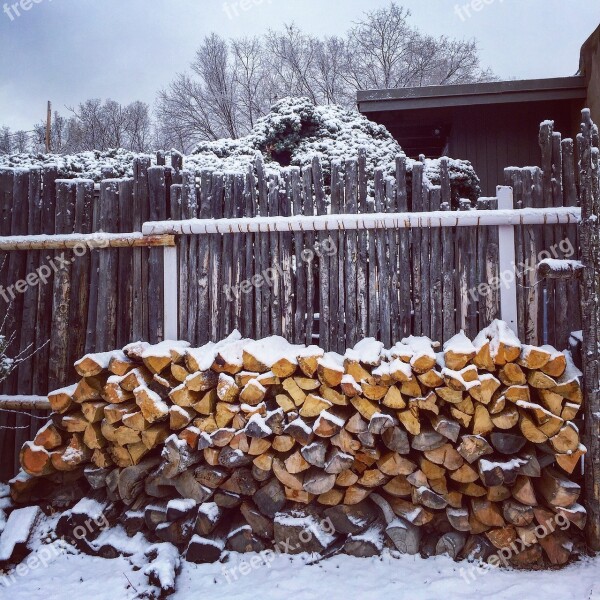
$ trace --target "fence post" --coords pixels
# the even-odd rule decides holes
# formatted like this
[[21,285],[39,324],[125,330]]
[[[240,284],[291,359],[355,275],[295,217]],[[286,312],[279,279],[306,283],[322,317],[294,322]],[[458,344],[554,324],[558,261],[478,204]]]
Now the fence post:
[[587,539],[589,547],[593,550],[600,550],[600,393],[599,385],[600,371],[600,353],[598,347],[600,316],[597,299],[600,291],[600,198],[598,164],[598,131],[591,120],[589,108],[583,111],[582,133],[578,137],[580,164],[580,198],[582,213],[580,226],[581,256],[584,267],[581,289],[583,337],[582,359],[584,376],[584,399],[585,421],[584,443],[588,450],[585,460],[585,479],[586,507],[588,512],[587,527]]
[[[517,299],[516,277],[515,230],[513,225],[498,226],[499,236],[499,261],[500,293],[500,307],[501,319],[507,323],[518,336],[518,322]],[[497,186],[498,209],[503,210],[514,208],[512,187],[506,186]]]
[[163,266],[163,317],[164,321],[163,326],[164,340],[177,340],[179,336],[178,327],[178,316],[179,312],[178,299],[178,247],[164,247]]

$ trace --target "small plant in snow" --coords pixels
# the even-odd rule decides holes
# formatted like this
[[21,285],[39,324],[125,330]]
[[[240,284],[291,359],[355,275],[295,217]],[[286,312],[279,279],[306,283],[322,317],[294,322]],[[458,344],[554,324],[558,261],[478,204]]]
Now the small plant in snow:
[[34,345],[31,345],[15,356],[11,356],[10,348],[16,338],[16,333],[7,333],[8,318],[7,314],[0,326],[0,383],[4,382],[19,365],[33,355],[32,349]]

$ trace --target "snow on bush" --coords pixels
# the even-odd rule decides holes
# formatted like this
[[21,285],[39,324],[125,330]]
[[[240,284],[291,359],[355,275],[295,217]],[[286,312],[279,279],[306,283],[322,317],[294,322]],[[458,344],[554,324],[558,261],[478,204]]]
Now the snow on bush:
[[18,168],[45,167],[55,166],[58,171],[58,177],[64,179],[73,179],[78,178],[91,179],[98,183],[103,179],[110,178],[133,177],[133,160],[137,157],[148,157],[155,163],[155,156],[135,153],[124,149],[115,149],[106,151],[88,151],[70,155],[48,154],[39,153],[35,154],[26,153],[6,155],[0,155],[0,167],[14,167]]
[[[357,112],[346,110],[336,105],[316,106],[307,98],[284,98],[275,104],[268,115],[259,120],[250,134],[237,140],[229,139],[200,143],[185,164],[194,164],[199,169],[208,168],[226,171],[245,171],[254,162],[256,154],[260,153],[264,158],[267,170],[277,172],[289,165],[303,167],[310,165],[315,155],[322,160],[326,186],[330,181],[331,162],[357,158],[362,149],[366,152],[367,172],[372,182],[375,167],[383,167],[389,176],[395,175],[395,160],[398,155],[404,155],[402,148],[383,125],[376,124]],[[454,204],[461,198],[477,199],[480,194],[479,179],[469,161],[449,160],[449,166]],[[440,185],[440,159],[427,159],[425,163],[425,175],[433,185]],[[407,159],[409,193],[413,160]]]
[[[280,173],[288,166],[304,167],[310,165],[315,156],[321,159],[324,171],[325,184],[330,185],[331,162],[357,158],[361,151],[365,151],[368,177],[372,181],[375,167],[383,167],[388,176],[394,176],[396,156],[404,154],[401,147],[383,125],[376,124],[357,112],[346,110],[336,105],[316,106],[307,98],[294,98],[288,97],[277,102],[266,116],[259,120],[249,135],[238,139],[224,139],[201,142],[190,156],[184,157],[184,167],[198,173],[203,170],[213,170],[221,172],[245,172],[255,165],[257,153],[263,157],[266,173]],[[24,167],[56,165],[60,178],[89,178],[97,182],[108,177],[132,177],[132,160],[139,155],[149,157],[155,164],[155,156],[137,154],[121,149],[106,151],[92,151],[71,155],[17,154],[0,156],[0,167]],[[453,204],[456,208],[460,197],[475,201],[480,195],[479,180],[471,164],[462,160],[449,160]],[[426,159],[425,174],[431,183],[437,186],[440,182],[440,159]],[[410,199],[413,160],[407,159],[407,182]]]

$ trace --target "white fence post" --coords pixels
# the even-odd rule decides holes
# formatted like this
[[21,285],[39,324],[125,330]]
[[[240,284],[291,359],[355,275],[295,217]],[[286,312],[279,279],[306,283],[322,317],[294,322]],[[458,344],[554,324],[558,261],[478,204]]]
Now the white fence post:
[[175,247],[164,247],[163,300],[163,318],[164,340],[177,340],[179,335],[178,328],[178,315],[179,311],[178,300],[178,253],[176,245]]
[[[516,273],[515,236],[514,225],[503,225],[498,227],[499,233],[499,258],[500,290],[500,307],[501,319],[507,323],[518,336],[518,319]],[[506,186],[497,186],[498,210],[514,209],[513,188]]]

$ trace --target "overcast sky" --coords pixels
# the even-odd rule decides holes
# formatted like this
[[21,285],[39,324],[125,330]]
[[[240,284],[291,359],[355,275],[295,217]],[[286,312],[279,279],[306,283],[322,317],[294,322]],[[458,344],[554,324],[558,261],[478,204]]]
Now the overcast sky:
[[[389,4],[387,0],[243,0],[251,7],[243,12],[238,1],[208,0],[19,0],[24,3],[38,2],[17,17],[14,11],[0,12],[0,124],[28,130],[44,117],[46,100],[52,100],[55,109],[64,112],[64,107],[92,97],[109,98],[124,102],[140,99],[152,104],[158,89],[167,85],[176,72],[186,70],[203,36],[214,30],[225,37],[257,34],[293,21],[306,31],[316,34],[341,34],[368,9]],[[574,75],[577,71],[580,46],[600,22],[600,0],[399,0],[413,11],[412,22],[428,34],[478,39],[483,65],[491,67],[500,78],[535,78]],[[480,11],[473,10],[472,5],[483,7]],[[0,0],[0,9],[8,5]]]

